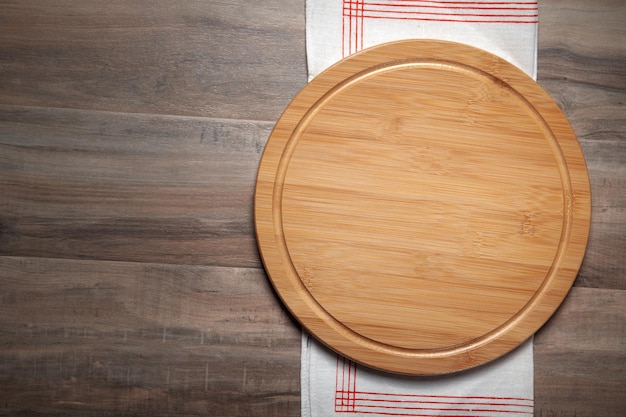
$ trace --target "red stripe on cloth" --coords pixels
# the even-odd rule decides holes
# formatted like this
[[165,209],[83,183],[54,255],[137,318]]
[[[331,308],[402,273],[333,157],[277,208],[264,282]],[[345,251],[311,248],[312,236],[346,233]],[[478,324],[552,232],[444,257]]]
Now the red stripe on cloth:
[[[365,1],[361,1],[358,6],[357,17],[362,18],[388,18],[393,19],[426,16],[438,16],[438,19],[432,20],[463,20],[457,18],[470,17],[480,19],[469,19],[472,20],[490,22],[503,20],[512,22],[518,20],[528,21],[535,23],[538,17],[538,9],[536,8],[519,10],[503,8],[458,8],[454,9],[446,8],[441,11],[428,11],[423,7],[400,8],[394,7],[375,7],[378,6],[389,6],[381,3],[365,3]],[[347,15],[352,16],[353,3],[348,2],[349,7],[344,6],[343,15]]]
[[537,9],[539,3],[535,1],[521,2],[471,2],[449,1],[405,0],[390,0],[385,2],[375,1],[371,1],[367,3],[371,5],[394,7],[413,7],[436,8],[458,9],[479,8],[490,8],[516,10],[528,10]]
[[483,20],[475,19],[477,20],[465,19],[454,19],[432,18],[405,17],[374,16],[366,16],[366,17],[374,19],[406,20],[423,21],[449,22],[468,23],[482,23],[503,24],[507,23],[514,24],[536,24],[536,21],[527,21],[505,20]]
[[492,400],[504,400],[527,401],[534,401],[528,398],[522,397],[513,397],[491,396],[462,396],[442,395],[420,394],[401,394],[385,393],[366,391],[361,391],[358,393],[363,394],[385,396],[411,397],[440,398],[467,398],[471,399]]
[[388,1],[378,0],[369,1],[365,0],[342,0],[342,56],[346,57],[364,48],[364,31],[366,19],[378,20],[383,19],[394,20],[454,23],[499,24],[538,24],[538,3],[534,1],[525,2],[521,1],[513,2],[498,1],[488,2],[433,1],[421,0],[392,0]]
[[335,406],[335,412],[355,412],[357,405],[357,392],[356,388],[357,372],[357,365],[353,362],[337,355],[336,370]]
[[508,412],[516,414],[533,414],[533,409],[521,410],[517,408],[528,408],[528,406],[503,406],[497,407],[479,402],[470,402],[458,403],[454,402],[429,404],[430,403],[423,403],[424,406],[420,407],[416,405],[406,406],[401,406],[397,404],[392,404],[384,405],[378,404],[374,405],[370,404],[362,404],[359,402],[358,407],[363,408],[391,409],[410,410],[417,410],[426,411],[431,410],[454,411],[465,411],[474,412],[491,413]]
[[[447,22],[482,23],[529,23],[533,24],[537,23],[537,19],[538,15],[519,16],[515,15],[490,15],[468,14],[448,14],[426,13],[417,13],[413,16],[401,15],[389,15],[367,14],[362,17],[366,18],[379,19],[402,20],[438,21]],[[420,17],[423,15],[447,16],[445,17]],[[509,17],[519,19],[527,18],[528,20],[505,19]],[[464,15],[472,18],[470,19],[463,19]],[[361,18],[361,26],[363,20]]]
[[360,48],[363,49],[363,38],[364,16],[364,11],[365,1],[362,1],[361,4],[361,31]]
[[343,0],[342,13],[343,18],[342,33],[342,56],[344,57],[349,55],[362,49],[363,45],[364,13],[364,8],[365,0]]
[[434,417],[432,416],[441,417],[481,417],[476,414],[442,414],[438,412],[435,414],[430,413],[426,414],[404,413],[393,412],[373,411],[359,410],[355,412],[357,412],[360,414],[366,414],[388,416],[411,417]]
[[[377,403],[391,403],[414,404],[426,404],[431,405],[446,404],[465,405],[480,404],[484,406],[505,406],[525,408],[531,408],[534,406],[530,404],[521,404],[513,402],[502,403],[494,402],[468,401],[463,401],[469,397],[458,398],[462,401],[430,401],[406,400],[394,400],[374,399],[362,398],[357,396],[356,399],[363,402],[375,403],[368,406],[375,407]],[[357,394],[361,394],[359,391]]]
[[534,402],[533,398],[472,395],[468,396],[419,394],[405,394],[364,391],[357,391],[357,364],[338,355],[336,365],[335,412],[342,413],[357,413],[371,415],[425,417],[431,416],[466,417],[486,417],[506,414],[513,415],[534,415]]
[[[405,10],[393,11],[371,8],[367,8],[362,7],[361,12],[361,16],[367,17],[371,14],[377,13],[398,14],[407,14],[430,15],[457,16],[469,16],[492,17],[519,17],[517,18],[531,17],[535,18],[539,15],[536,13],[528,13],[522,14],[518,13],[514,14],[494,13],[476,13],[472,10],[470,10],[466,13],[450,12],[429,12],[410,10]],[[479,9],[482,10],[488,10],[492,11],[496,9]]]

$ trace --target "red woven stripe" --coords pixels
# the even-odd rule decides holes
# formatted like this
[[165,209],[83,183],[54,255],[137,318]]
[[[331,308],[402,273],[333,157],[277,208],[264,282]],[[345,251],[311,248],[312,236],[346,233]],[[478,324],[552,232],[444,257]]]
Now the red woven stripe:
[[484,400],[523,401],[527,401],[532,402],[533,398],[517,397],[486,396],[462,396],[442,395],[438,395],[410,394],[402,394],[386,393],[366,391],[360,391],[357,393],[366,395],[389,396],[401,397],[418,398],[427,398],[434,399],[438,398],[451,399],[469,399]]
[[379,16],[367,15],[363,18],[376,19],[405,20],[422,21],[454,22],[467,23],[497,23],[526,24],[536,24],[538,20],[506,20],[500,19],[496,20],[490,19],[460,19],[438,18],[424,18],[416,16],[414,17],[390,16]]
[[[359,16],[368,17],[368,13],[377,13],[400,14],[434,15],[457,16],[473,16],[496,17],[538,17],[537,13],[514,14],[492,13],[478,13],[470,12],[466,13],[450,12],[427,12],[411,10],[390,11],[386,10],[362,7],[360,11],[361,12]],[[344,16],[350,15],[345,13],[345,8],[344,11]],[[493,9],[480,9],[483,10],[495,10]]]
[[[435,1],[425,1],[413,0],[405,1],[397,0],[382,3],[374,1],[366,2],[368,5],[394,8],[395,7],[400,7],[440,8],[447,9],[484,9],[507,10],[538,10],[538,2],[457,2]],[[353,4],[358,2],[358,0],[346,0],[343,4]]]

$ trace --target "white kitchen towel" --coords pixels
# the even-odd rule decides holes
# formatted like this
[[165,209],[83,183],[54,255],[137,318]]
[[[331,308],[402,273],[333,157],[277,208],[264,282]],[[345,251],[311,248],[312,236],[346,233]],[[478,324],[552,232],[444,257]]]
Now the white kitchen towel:
[[304,332],[302,342],[301,393],[302,417],[361,416],[470,416],[477,417],[530,416],[534,415],[533,378],[533,348],[531,339],[510,353],[496,360],[470,370],[442,376],[426,377],[410,377],[375,371],[357,364],[329,350]]
[[480,48],[502,57],[522,69],[532,77],[536,79],[536,67],[538,12],[537,1],[466,1],[372,0],[306,0],[306,40],[309,80],[334,63],[362,49],[386,42],[405,39],[434,39],[460,42]]
[[[472,369],[443,376],[429,377],[410,377],[381,372],[359,365],[329,350],[303,331],[301,365],[302,417],[361,416],[472,416],[479,417],[530,416],[534,414],[533,369],[533,342],[532,338],[510,353],[495,361]],[[382,43],[404,39],[437,39],[465,43],[493,53],[509,61],[536,79],[538,5],[536,1],[475,1],[363,0],[306,0],[306,39],[309,80],[337,61],[358,51]]]

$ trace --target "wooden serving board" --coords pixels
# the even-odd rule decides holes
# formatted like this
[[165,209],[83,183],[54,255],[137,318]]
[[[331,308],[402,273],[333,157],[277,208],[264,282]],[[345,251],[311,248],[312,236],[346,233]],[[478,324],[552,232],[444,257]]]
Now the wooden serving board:
[[360,363],[392,372],[426,375],[458,371],[495,359],[522,343],[547,321],[565,297],[576,275],[584,254],[590,223],[590,188],[585,161],[575,135],[561,111],[541,87],[519,69],[492,54],[465,45],[436,41],[400,41],[368,49],[341,61],[317,77],[297,95],[277,123],[269,139],[259,168],[255,200],[255,218],[258,242],[265,266],[278,295],[303,326],[326,345]]

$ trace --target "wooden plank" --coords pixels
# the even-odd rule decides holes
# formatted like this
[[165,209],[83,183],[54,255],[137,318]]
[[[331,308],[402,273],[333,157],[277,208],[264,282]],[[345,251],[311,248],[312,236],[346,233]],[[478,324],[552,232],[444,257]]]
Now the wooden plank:
[[72,110],[23,108],[1,106],[0,166],[2,171],[0,178],[0,254],[8,255],[238,266],[260,266],[253,228],[252,211],[255,176],[263,147],[273,125],[267,122],[233,121],[187,117],[167,117]]
[[582,288],[573,288],[570,294],[555,316],[549,322],[535,337],[535,416],[575,416],[579,417],[612,416],[619,417],[626,414],[626,291]]
[[607,0],[592,3],[582,0],[570,1],[539,1],[540,13],[538,67],[539,83],[549,92],[566,114],[580,140],[588,165],[592,191],[592,219],[591,234],[585,259],[575,285],[593,287],[626,289],[626,281],[622,278],[626,272],[623,250],[626,245],[626,173],[626,113],[623,108],[626,101],[626,48],[623,40],[626,36],[626,5],[622,2]]
[[[164,415],[171,413],[247,415],[294,415],[298,408],[299,333],[285,312],[281,310],[261,270],[247,269],[1,257],[0,262],[0,280],[2,287],[0,338],[0,380],[5,416],[24,408],[47,414],[108,415],[131,410]],[[535,338],[535,369],[536,415],[621,416],[624,410],[623,394],[626,381],[626,310],[626,291],[574,288],[557,314]]]
[[0,346],[0,387],[3,413],[11,414],[23,409],[44,413],[92,412],[96,415],[129,411],[170,414],[255,415],[295,415],[299,410],[299,360],[300,332],[278,302],[262,270],[257,269],[212,267],[0,257]]
[[[592,219],[590,235],[584,260],[578,275],[575,285],[588,287],[626,289],[626,260],[625,256],[626,238],[626,134],[620,132],[614,140],[606,139],[584,138],[580,140],[588,165],[592,194]],[[617,127],[617,121],[611,125]]]
[[[584,0],[564,1],[560,0],[539,1],[538,62],[538,80],[542,82],[548,80],[558,80],[562,82],[582,82],[606,89],[624,88],[626,81],[624,63],[626,59],[626,49],[622,41],[626,36],[626,28],[623,23],[626,16],[626,4],[619,0],[603,0],[591,2]],[[586,104],[578,100],[569,100],[569,104]]]
[[[550,93],[564,111],[580,139],[589,169],[592,191],[592,221],[590,238],[585,259],[575,285],[559,311],[535,337],[535,416],[623,416],[626,412],[626,326],[626,283],[623,278],[626,271],[624,252],[626,245],[626,169],[626,116],[623,109],[626,98],[626,50],[623,40],[626,36],[626,7],[622,1],[597,1],[539,1],[540,13],[538,71],[540,84]],[[606,289],[592,289],[579,287],[597,287]]]
[[[0,225],[0,253],[7,255],[243,266],[260,266],[253,229],[252,206],[255,176],[262,151],[273,124],[264,122],[123,114],[62,109],[46,109],[0,106],[0,165],[4,173],[0,178]],[[592,187],[592,229],[586,257],[576,285],[625,289],[623,275],[625,266],[621,247],[626,247],[626,196],[623,192],[626,175],[626,142],[619,133],[620,116],[616,114],[606,119],[605,128],[619,132],[614,137],[596,139],[607,130],[592,130],[580,139],[590,172]]]
[[274,0],[256,4],[241,0],[224,2],[195,0],[174,3],[167,0],[132,2],[125,1],[69,0],[53,2],[34,0],[0,0],[0,58],[0,103],[35,106],[46,106],[104,110],[134,113],[150,113],[272,120],[277,118],[290,99],[306,82],[306,64],[304,46],[304,3],[287,0]]

